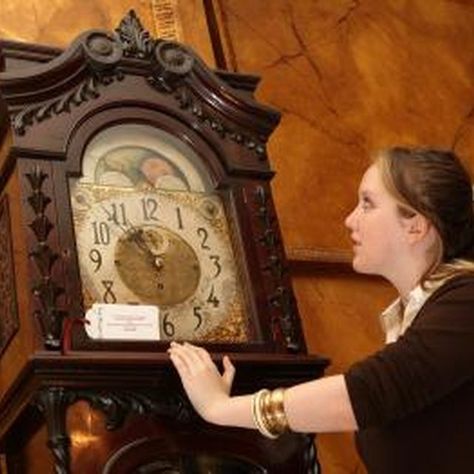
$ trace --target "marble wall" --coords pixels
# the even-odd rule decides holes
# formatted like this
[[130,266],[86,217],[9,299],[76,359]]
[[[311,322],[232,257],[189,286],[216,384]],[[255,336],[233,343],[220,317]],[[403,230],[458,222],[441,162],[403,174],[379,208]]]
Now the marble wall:
[[202,0],[30,0],[0,0],[0,38],[65,47],[79,34],[89,29],[96,28],[113,30],[130,9],[134,9],[145,27],[153,36],[179,40],[194,47],[208,64],[213,65],[214,59]]
[[[321,269],[321,261],[345,259],[351,245],[342,221],[355,203],[358,182],[375,149],[396,144],[417,144],[451,148],[458,152],[469,169],[474,173],[474,55],[474,1],[422,0],[214,0],[227,67],[260,75],[262,79],[257,95],[260,100],[282,111],[282,121],[269,144],[269,152],[276,175],[273,188],[288,254],[292,260],[293,281],[310,350],[330,357],[333,363],[328,373],[342,372],[352,362],[375,350],[383,343],[376,315],[394,296],[393,290],[379,280]],[[349,435],[322,435],[316,439],[325,474],[351,474],[364,472]]]

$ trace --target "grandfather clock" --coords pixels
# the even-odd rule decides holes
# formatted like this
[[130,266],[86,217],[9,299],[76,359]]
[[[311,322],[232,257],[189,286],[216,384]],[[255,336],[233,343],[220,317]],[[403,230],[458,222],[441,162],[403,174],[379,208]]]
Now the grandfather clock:
[[[0,437],[5,469],[10,473],[314,473],[318,467],[312,436],[288,434],[273,442],[251,430],[223,429],[206,424],[195,415],[165,354],[170,340],[191,340],[208,348],[218,362],[222,353],[229,353],[237,366],[236,393],[248,393],[264,387],[286,386],[321,376],[328,360],[307,355],[269,185],[272,175],[266,153],[266,141],[280,119],[278,113],[257,103],[252,95],[258,81],[256,77],[210,70],[192,51],[177,43],[151,38],[132,10],[113,33],[93,29],[82,34],[65,50],[7,41],[0,41],[0,235]],[[142,315],[146,324],[141,330],[133,315]],[[122,310],[128,315],[121,324],[117,315]],[[151,320],[143,313],[150,308]]]

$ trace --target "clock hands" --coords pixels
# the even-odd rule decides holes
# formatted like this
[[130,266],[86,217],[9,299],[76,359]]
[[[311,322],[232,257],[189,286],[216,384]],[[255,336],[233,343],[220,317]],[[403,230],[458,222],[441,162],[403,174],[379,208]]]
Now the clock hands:
[[143,229],[134,225],[129,219],[125,219],[125,226],[119,222],[115,215],[104,206],[100,205],[102,209],[111,221],[125,234],[129,234],[129,240],[133,241],[145,254],[148,258],[149,262],[159,271],[163,268],[164,253],[155,253],[151,248],[145,236],[145,233]]

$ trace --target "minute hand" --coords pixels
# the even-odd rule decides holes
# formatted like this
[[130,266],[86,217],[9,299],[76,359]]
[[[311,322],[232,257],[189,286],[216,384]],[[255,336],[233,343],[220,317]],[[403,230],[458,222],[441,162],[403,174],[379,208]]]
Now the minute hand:
[[130,239],[147,255],[148,259],[158,271],[163,267],[162,258],[163,254],[157,254],[153,252],[148,243],[144,237],[143,233],[143,229],[137,227],[128,219],[125,220],[126,226],[122,225],[115,217],[113,213],[103,206],[102,207],[103,211],[105,212],[108,217],[124,234],[128,234],[130,230],[132,231],[130,235]]

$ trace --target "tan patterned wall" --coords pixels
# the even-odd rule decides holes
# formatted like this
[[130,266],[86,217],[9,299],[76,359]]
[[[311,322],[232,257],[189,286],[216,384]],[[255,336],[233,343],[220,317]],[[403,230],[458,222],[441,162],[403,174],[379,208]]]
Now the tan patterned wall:
[[169,39],[178,39],[192,46],[208,64],[213,65],[214,60],[202,1],[196,0],[63,0],[0,0],[0,38],[65,47],[79,34],[89,29],[96,28],[113,30],[130,9],[135,9],[145,28],[155,37],[163,37]]
[[[273,187],[288,254],[293,258],[320,259],[322,254],[336,259],[351,247],[342,221],[354,204],[359,178],[369,161],[369,153],[377,148],[394,144],[424,144],[454,148],[474,173],[474,55],[474,3],[469,1],[427,0],[214,0],[228,67],[262,76],[257,95],[261,101],[283,111],[282,121],[269,145],[270,158],[277,173]],[[380,347],[381,337],[376,316],[395,294],[389,287],[378,280],[351,275],[331,274],[318,269],[318,262],[293,265],[294,285],[310,350],[329,356],[333,362],[330,373],[341,372],[352,362]],[[351,474],[364,472],[356,455],[350,435],[322,435],[317,441],[324,474]]]

